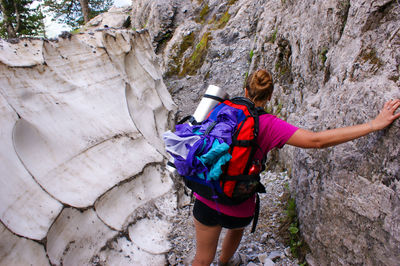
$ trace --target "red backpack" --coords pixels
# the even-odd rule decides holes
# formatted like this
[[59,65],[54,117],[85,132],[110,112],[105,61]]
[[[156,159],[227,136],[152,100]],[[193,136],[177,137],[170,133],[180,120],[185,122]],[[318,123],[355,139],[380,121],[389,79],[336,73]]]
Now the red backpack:
[[[194,138],[197,142],[183,143],[180,147],[186,147],[187,155],[185,158],[170,152],[173,157],[175,165],[171,164],[183,178],[186,185],[195,193],[203,197],[225,205],[237,205],[256,195],[256,209],[253,221],[252,233],[254,232],[257,223],[259,210],[259,200],[258,193],[265,193],[265,188],[260,181],[260,172],[264,169],[265,157],[260,161],[255,161],[254,156],[259,148],[257,141],[259,129],[259,115],[266,114],[264,110],[257,108],[248,98],[238,97],[232,99],[223,101],[211,110],[206,120],[198,124],[191,117],[187,117],[176,126],[175,134],[178,138]],[[203,156],[211,153],[215,143],[226,148],[223,158],[230,157],[225,161],[218,160],[209,162],[202,161]],[[182,123],[188,119],[191,120],[191,124]]]
[[[255,161],[254,156],[256,152],[260,148],[257,143],[257,139],[259,128],[259,115],[266,112],[255,107],[253,103],[246,98],[241,97],[237,97],[232,99],[224,101],[215,107],[209,114],[207,119],[199,125],[212,121],[211,126],[214,128],[207,128],[202,134],[212,134],[214,129],[219,122],[217,117],[227,108],[236,109],[237,123],[231,132],[232,142],[229,146],[229,153],[232,157],[226,164],[222,166],[222,173],[217,180],[207,180],[200,178],[196,175],[183,175],[184,182],[192,191],[205,198],[210,199],[222,204],[229,205],[238,205],[251,197],[256,193],[265,193],[265,188],[260,182],[260,174],[265,162],[265,158],[261,161]],[[200,151],[196,156],[202,156]],[[192,127],[196,128],[196,125]]]

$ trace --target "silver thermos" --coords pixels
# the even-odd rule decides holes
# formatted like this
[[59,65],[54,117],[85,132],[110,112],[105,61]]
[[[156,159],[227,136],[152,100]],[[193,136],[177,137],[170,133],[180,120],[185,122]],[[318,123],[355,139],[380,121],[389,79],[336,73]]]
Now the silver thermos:
[[[192,122],[200,123],[205,120],[208,114],[216,105],[225,100],[229,98],[229,95],[221,88],[217,86],[213,85],[209,85],[207,89],[195,111],[190,120],[189,118],[189,123],[194,123]],[[171,161],[174,159],[171,157],[170,161],[168,161],[166,168],[172,172],[176,172],[176,169]]]
[[221,88],[214,85],[209,85],[198,106],[195,111],[193,115],[194,119],[199,123],[203,121],[211,110],[219,103],[229,98],[229,95]]

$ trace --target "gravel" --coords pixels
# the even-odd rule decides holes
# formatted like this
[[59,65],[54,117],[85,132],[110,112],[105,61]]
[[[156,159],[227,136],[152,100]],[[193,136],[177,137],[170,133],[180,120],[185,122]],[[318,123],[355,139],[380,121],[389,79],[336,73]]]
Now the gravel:
[[[260,215],[255,233],[250,233],[251,226],[247,227],[239,248],[235,255],[236,260],[239,256],[242,262],[238,265],[244,265],[248,266],[253,265],[274,265],[278,266],[282,265],[286,266],[299,265],[298,260],[292,257],[289,246],[285,244],[280,232],[281,223],[285,216],[284,202],[281,201],[288,192],[290,180],[286,172],[277,173],[269,172],[262,173],[262,180],[267,192],[260,195],[261,202]],[[170,240],[172,244],[172,248],[168,255],[168,261],[170,265],[191,265],[195,252],[195,231],[191,212],[193,204],[186,198],[187,203],[184,207],[180,208],[178,215],[173,219],[174,228],[173,232],[170,236]],[[216,266],[217,259],[225,230],[223,230],[217,252],[217,256],[212,265]]]

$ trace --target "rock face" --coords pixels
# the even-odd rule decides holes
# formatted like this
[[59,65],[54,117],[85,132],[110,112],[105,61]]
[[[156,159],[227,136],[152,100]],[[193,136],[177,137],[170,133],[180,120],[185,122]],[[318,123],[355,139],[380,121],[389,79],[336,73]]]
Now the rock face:
[[[133,32],[121,29],[94,30],[100,28],[130,27],[126,11],[112,11],[118,18],[98,17],[86,26],[90,32],[77,35],[64,34],[62,38],[52,41],[26,39],[11,43],[0,40],[0,222],[0,265],[23,265],[29,263],[36,265],[166,265],[166,254],[172,245],[167,240],[178,206],[171,177],[164,169],[165,154],[159,134],[171,127],[175,107],[168,90],[179,105],[180,115],[192,114],[208,84],[224,87],[231,96],[241,95],[246,75],[259,67],[272,71],[276,84],[273,98],[267,107],[268,111],[298,126],[313,130],[319,130],[361,123],[373,118],[386,100],[400,97],[400,6],[397,1],[381,0],[273,1],[269,0],[191,1],[139,0],[132,3],[131,26],[137,30],[145,28],[149,31]],[[289,147],[270,154],[269,165],[288,170],[296,197],[300,228],[311,250],[306,261],[311,265],[397,265],[400,260],[400,215],[399,120],[387,129],[339,146],[323,150],[305,150]],[[143,234],[143,228],[155,228],[148,234]]]
[[[209,83],[225,88],[231,96],[240,94],[246,76],[255,69],[266,68],[272,72],[276,84],[273,98],[267,107],[269,111],[298,126],[316,131],[365,122],[374,117],[387,99],[400,98],[400,6],[398,1],[382,0],[355,0],[301,1],[297,0],[275,1],[260,0],[206,1],[150,1],[142,0],[133,2],[133,26],[148,28],[163,69],[166,84],[183,115],[192,113]],[[400,201],[399,120],[385,130],[339,146],[322,150],[305,150],[294,148],[286,148],[270,157],[272,166],[279,159],[279,166],[288,169],[292,177],[302,232],[311,250],[307,260],[313,265],[397,265],[400,260]]]
[[[173,192],[173,182],[165,167],[165,152],[160,137],[170,126],[172,114],[176,108],[162,80],[161,72],[155,62],[155,56],[147,31],[137,32],[123,29],[98,31],[66,36],[57,40],[25,39],[12,43],[0,40],[0,183],[0,216],[1,222],[0,265],[47,265],[128,264],[137,265],[146,261],[160,265],[165,264],[165,254],[171,248],[165,235],[178,202]],[[137,231],[148,223],[155,229],[151,238]],[[152,247],[152,238],[156,243],[156,247]]]

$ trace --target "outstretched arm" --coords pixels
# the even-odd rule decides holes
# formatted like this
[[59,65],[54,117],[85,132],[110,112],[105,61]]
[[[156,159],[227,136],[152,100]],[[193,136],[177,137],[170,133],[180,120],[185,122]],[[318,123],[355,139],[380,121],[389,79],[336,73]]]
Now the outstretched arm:
[[380,130],[391,124],[395,120],[400,117],[400,113],[396,114],[394,113],[400,105],[400,98],[395,100],[391,100],[385,103],[383,108],[375,119],[367,123],[358,125],[317,132],[301,129],[297,130],[287,142],[287,144],[304,148],[323,148],[340,144],[363,136],[375,131]]

